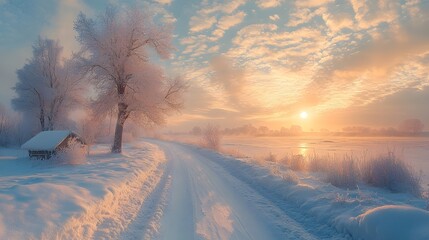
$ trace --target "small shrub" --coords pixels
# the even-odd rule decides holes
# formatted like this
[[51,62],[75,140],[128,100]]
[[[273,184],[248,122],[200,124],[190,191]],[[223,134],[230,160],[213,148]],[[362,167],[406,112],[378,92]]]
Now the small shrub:
[[67,165],[75,165],[84,164],[86,161],[86,147],[80,143],[80,142],[75,139],[70,139],[68,143],[68,147],[59,151],[59,152],[50,159],[54,164]]
[[370,195],[366,194],[362,191],[361,190],[357,184],[357,193],[360,201],[368,201],[372,200],[372,197]]
[[317,172],[326,172],[330,170],[331,166],[335,164],[338,160],[336,159],[330,155],[325,155],[321,156],[315,153],[314,153],[310,155],[309,154],[307,161],[307,167],[306,167],[308,171]]
[[364,181],[369,184],[373,186],[378,187],[385,188],[394,192],[407,192],[417,196],[422,196],[421,182],[421,178],[419,174],[414,171],[411,167],[404,162],[397,158],[393,152],[389,152],[386,156],[380,156],[370,161],[366,161],[366,165],[362,168],[364,172]]
[[338,187],[354,189],[357,185],[359,180],[359,173],[356,160],[349,156],[345,156],[342,161],[332,161],[329,168],[327,172],[327,181],[333,185]]
[[229,148],[225,149],[221,149],[221,151],[220,152],[227,155],[231,156],[235,158],[246,158],[246,154],[245,156],[239,149],[233,148]]
[[268,162],[277,162],[277,158],[275,154],[274,156],[274,154],[270,152],[265,158],[264,160]]
[[291,156],[287,155],[286,156],[278,160],[278,164],[280,164],[280,165],[289,167],[290,166],[290,162]]
[[282,175],[281,174],[281,172],[279,166],[275,165],[271,165],[271,167],[269,168],[271,175],[278,176]]
[[340,203],[344,203],[353,201],[352,200],[352,198],[350,197],[348,192],[344,194],[338,193],[336,193],[336,195],[335,202]]
[[340,193],[336,193],[335,203],[336,202],[340,203],[344,203],[360,202],[365,202],[372,201],[372,199],[370,195],[365,194],[360,190],[358,186],[357,187],[357,192],[353,191],[353,192],[346,191],[348,192],[342,194]]
[[281,174],[281,178],[286,181],[292,183],[297,184],[299,183],[299,179],[297,175],[292,171],[288,170],[289,171],[284,172]]
[[291,169],[295,171],[303,171],[307,169],[307,160],[303,155],[299,154],[289,154],[276,162],[282,165],[286,166]]
[[265,166],[266,164],[266,162],[264,158],[262,157],[252,157],[251,159],[250,157],[250,162],[253,164],[261,166]]
[[271,167],[269,168],[271,175],[277,176],[281,178],[283,180],[287,182],[296,184],[299,183],[299,179],[298,177],[293,171],[289,170],[283,171],[281,170],[279,165],[271,165]]
[[292,155],[292,158],[291,156],[289,166],[292,170],[297,171],[301,171],[305,170],[306,164],[306,162],[304,156],[300,154],[296,154],[298,155]]
[[209,124],[204,130],[203,132],[202,139],[202,145],[207,148],[218,151],[220,149],[221,139],[221,133],[219,127]]

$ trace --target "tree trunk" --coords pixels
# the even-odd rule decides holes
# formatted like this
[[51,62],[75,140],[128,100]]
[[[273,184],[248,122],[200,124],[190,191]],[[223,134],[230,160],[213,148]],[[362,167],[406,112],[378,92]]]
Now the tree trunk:
[[42,131],[43,131],[47,130],[45,128],[45,120],[44,111],[42,107],[40,110],[40,113],[39,118],[40,122]]
[[48,115],[48,123],[47,130],[49,131],[53,131],[54,129],[54,125],[52,117],[49,117]]
[[122,140],[124,123],[128,116],[127,108],[128,106],[127,105],[123,103],[119,103],[118,106],[118,115],[117,120],[113,145],[111,149],[112,153],[121,153],[122,149]]

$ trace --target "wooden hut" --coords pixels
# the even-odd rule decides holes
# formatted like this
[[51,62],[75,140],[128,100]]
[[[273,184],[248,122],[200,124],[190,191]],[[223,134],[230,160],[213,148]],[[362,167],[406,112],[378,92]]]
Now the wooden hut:
[[39,133],[25,143],[20,147],[23,149],[28,150],[29,156],[30,158],[48,159],[54,155],[60,150],[68,147],[71,139],[75,139],[83,145],[85,145],[84,141],[75,133],[71,131],[65,130],[61,130],[59,131],[43,131]]

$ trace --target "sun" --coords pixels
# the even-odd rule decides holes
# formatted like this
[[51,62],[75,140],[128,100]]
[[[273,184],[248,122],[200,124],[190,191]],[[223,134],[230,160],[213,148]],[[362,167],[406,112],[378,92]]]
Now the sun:
[[304,111],[305,112],[302,112],[300,113],[300,117],[303,119],[307,119],[308,117],[308,113]]

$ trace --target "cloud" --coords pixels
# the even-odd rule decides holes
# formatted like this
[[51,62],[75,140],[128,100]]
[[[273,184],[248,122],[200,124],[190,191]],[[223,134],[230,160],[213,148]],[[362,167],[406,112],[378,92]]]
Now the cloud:
[[322,112],[319,117],[321,124],[331,128],[336,127],[355,125],[362,125],[384,127],[392,126],[396,127],[402,120],[409,118],[415,118],[424,119],[424,124],[428,130],[429,122],[429,113],[426,111],[421,111],[421,109],[425,109],[429,100],[429,86],[421,89],[411,88],[402,89],[383,98],[378,99],[364,106],[355,106]]
[[322,6],[327,4],[330,3],[334,2],[334,0],[298,0],[294,2],[297,7],[310,8],[312,8]]
[[[235,58],[239,58],[252,68],[258,68],[262,69],[267,68],[271,69],[276,68],[282,68],[287,67],[296,68],[300,65],[307,63],[305,59],[309,55],[313,55],[321,50],[326,41],[320,30],[309,28],[303,28],[293,31],[279,31],[278,25],[272,24],[252,24],[241,29],[233,40],[235,47],[228,52],[228,56]],[[277,48],[282,49],[281,51],[274,50]]]
[[358,76],[359,75],[366,71],[370,71],[376,76],[383,78],[387,77],[400,64],[404,64],[404,61],[410,61],[410,57],[414,56],[417,54],[424,53],[429,51],[429,30],[427,27],[428,21],[427,21],[416,24],[406,24],[400,27],[384,33],[380,33],[380,37],[360,46],[355,53],[336,59],[332,64],[336,66],[333,70],[334,74]]
[[155,0],[155,2],[156,2],[163,5],[170,5],[171,4],[173,0]]
[[212,16],[213,17],[198,16],[195,16],[191,17],[189,25],[190,25],[190,31],[193,32],[199,32],[208,29],[210,29],[217,21],[216,17]]
[[354,22],[353,17],[350,13],[344,12],[337,12],[334,14],[328,12],[322,14],[322,17],[325,22],[325,23],[333,33],[336,33],[341,30],[345,28],[353,29],[354,25]]
[[246,84],[245,74],[244,70],[233,65],[233,62],[228,58],[224,56],[217,56],[210,61],[210,65],[213,71],[212,81],[223,89],[229,96],[233,102],[238,103],[240,100],[240,96],[244,87]]
[[[284,6],[278,5],[272,9],[249,9],[254,5],[241,2],[228,13],[225,7],[227,3],[203,1],[196,15],[206,19],[215,18],[206,32],[191,32],[191,35],[181,39],[186,54],[181,59],[185,71],[192,72],[193,82],[202,87],[211,98],[210,107],[200,115],[215,119],[222,118],[223,113],[232,119],[251,122],[262,122],[266,121],[278,124],[297,124],[295,117],[296,113],[305,109],[316,117],[318,114],[334,112],[338,109],[361,107],[365,109],[372,107],[371,103],[378,101],[403,89],[412,88],[421,89],[429,86],[429,53],[428,14],[428,6],[417,1],[382,0],[372,1],[357,1],[351,0],[342,2],[303,0],[284,4],[292,7],[290,12],[278,13]],[[209,61],[222,50],[222,56]],[[231,27],[239,30],[230,32]],[[239,14],[245,15],[238,19]]]
[[212,33],[213,37],[215,37],[215,39],[219,39],[224,36],[225,31],[221,29],[217,28],[219,29],[215,29]]
[[395,0],[391,1],[384,0],[374,1],[370,1],[350,0],[351,5],[353,10],[355,14],[355,18],[358,24],[361,29],[367,29],[371,27],[375,27],[381,23],[390,23],[394,21],[398,17],[401,7],[400,2]]
[[242,20],[245,16],[244,12],[240,12],[234,15],[227,16],[222,16],[222,14],[231,14],[238,8],[247,2],[244,0],[237,0],[223,3],[215,2],[210,5],[207,1],[202,2],[201,9],[197,11],[195,16],[191,17],[189,25],[191,33],[199,32],[205,30],[210,29],[214,24],[218,22],[218,18],[214,15],[220,13],[221,17],[219,21],[221,26],[228,30],[228,25],[233,26],[234,21]]
[[240,11],[233,15],[225,16],[219,19],[218,26],[221,29],[225,31],[234,26],[242,22],[244,18],[247,15],[242,11]]
[[210,47],[207,51],[209,53],[218,53],[220,48],[219,49],[219,45],[214,46]]
[[[144,2],[142,5],[143,9],[150,9],[151,13],[155,14],[155,19],[160,19],[160,21],[166,24],[173,24],[177,22],[177,20],[171,12],[166,9],[167,3],[170,0],[164,1],[165,0],[162,0],[158,1],[153,2],[155,3]],[[173,1],[172,0],[169,2],[171,3]],[[161,2],[165,1],[164,2],[164,3]]]
[[[399,5],[394,1],[380,1],[375,5],[368,2],[355,1],[355,6],[345,4],[322,6],[316,6],[314,12],[306,7],[304,12],[313,14],[301,14],[297,12],[293,14],[293,18],[288,22],[287,26],[298,27],[294,32],[305,28],[314,29],[320,18],[325,22],[327,28],[318,27],[325,39],[317,38],[322,44],[312,50],[318,54],[304,53],[300,61],[305,60],[315,66],[312,80],[297,100],[301,105],[310,108],[316,107],[320,111],[328,109],[343,108],[355,105],[366,105],[389,94],[393,94],[401,89],[409,87],[422,87],[429,84],[427,72],[421,59],[428,53],[429,31],[424,26],[428,24],[428,17],[423,15],[421,6],[418,12],[412,10],[408,19],[404,18],[400,19],[398,15],[400,11],[407,12],[407,8],[415,8],[415,5],[409,6]],[[306,44],[304,39],[297,49],[301,49]],[[413,18],[417,13],[418,18]],[[384,15],[384,19],[379,17]]]
[[311,10],[310,8],[298,8],[293,12],[291,14],[289,20],[287,24],[288,27],[295,27],[299,25],[307,23],[311,20],[316,16],[321,15],[324,11],[324,9]]
[[264,9],[268,8],[272,8],[280,6],[283,2],[283,0],[258,0],[256,3],[258,7]]
[[242,12],[237,12],[236,14],[232,15],[226,15],[220,18],[218,22],[217,27],[212,33],[210,38],[210,41],[216,41],[223,37],[226,31],[232,27],[236,26],[242,22],[246,15],[246,13]]
[[269,19],[273,21],[276,21],[280,19],[279,15],[275,14],[270,16],[269,15]]
[[246,0],[235,0],[233,1],[227,1],[223,3],[215,2],[210,6],[205,6],[198,12],[200,15],[204,15],[204,16],[212,14],[219,12],[224,12],[222,13],[230,14],[246,3]]
[[185,54],[190,54],[191,57],[197,57],[202,55],[207,54],[207,50],[208,46],[212,44],[212,43],[216,38],[216,36],[209,36],[202,34],[192,36],[181,39],[181,44],[185,45],[185,49],[180,53]]

